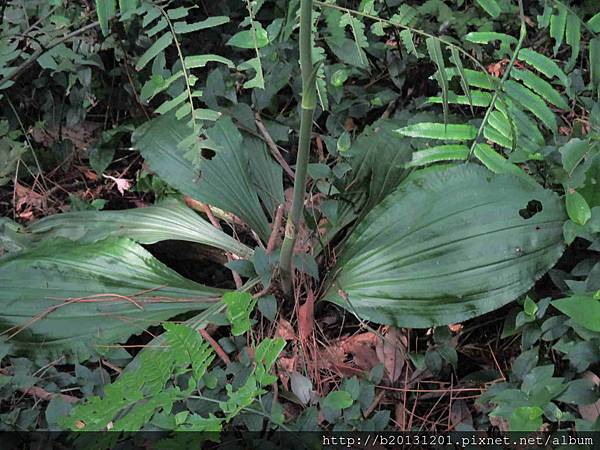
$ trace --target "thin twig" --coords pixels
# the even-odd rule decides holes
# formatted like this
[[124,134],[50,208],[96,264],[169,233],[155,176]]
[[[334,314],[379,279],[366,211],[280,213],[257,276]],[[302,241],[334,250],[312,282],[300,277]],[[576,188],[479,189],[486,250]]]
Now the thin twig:
[[265,126],[260,117],[260,113],[256,113],[255,118],[256,125],[268,146],[273,156],[277,162],[281,165],[283,169],[290,177],[293,182],[295,179],[295,174],[283,157],[280,152],[278,147],[268,132]]
[[89,30],[99,26],[99,21],[95,21],[76,30],[57,40],[51,44],[45,47],[41,47],[32,54],[28,56],[28,59],[18,66],[16,67],[0,80],[0,89],[9,81],[19,77],[24,72],[44,53],[49,50],[67,41],[84,33]]

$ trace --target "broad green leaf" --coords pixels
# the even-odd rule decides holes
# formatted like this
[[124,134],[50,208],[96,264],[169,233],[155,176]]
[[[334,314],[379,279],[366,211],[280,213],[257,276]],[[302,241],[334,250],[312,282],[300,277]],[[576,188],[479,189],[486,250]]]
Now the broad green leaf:
[[[461,86],[468,100],[471,109],[474,105],[468,82],[464,70],[460,55],[455,46],[450,47],[451,53],[450,61],[455,65],[460,77]],[[449,94],[447,93],[446,97],[449,102]],[[446,81],[445,77],[439,77]]]
[[173,37],[171,32],[166,32],[153,43],[142,55],[138,60],[136,64],[136,70],[141,70],[152,60],[160,53],[168,47],[172,43]]
[[469,147],[462,145],[444,145],[428,148],[423,150],[415,151],[412,156],[412,160],[405,166],[409,167],[417,167],[441,161],[460,160],[466,160],[469,152]]
[[464,39],[470,42],[481,44],[487,44],[495,41],[499,41],[508,45],[515,44],[516,46],[517,40],[515,37],[503,33],[493,32],[471,32],[465,35]]
[[539,406],[520,406],[512,411],[509,417],[509,421],[510,431],[531,432],[539,431],[542,427],[543,421],[542,417],[543,411]]
[[574,68],[580,53],[581,33],[581,21],[579,17],[575,14],[569,13],[567,18],[566,29],[566,40],[567,44],[571,47],[571,55],[569,59],[568,63],[564,70],[567,72],[569,72]]
[[212,246],[238,255],[244,258],[250,257],[252,253],[251,249],[214,227],[182,203],[172,198],[156,206],[115,211],[90,211],[76,212],[53,215],[34,223],[25,229],[25,234],[36,240],[63,238],[86,244],[92,243],[110,237],[127,237],[143,244],[150,244],[165,240],[182,240]]
[[565,87],[569,86],[568,78],[565,74],[554,61],[544,55],[540,54],[529,48],[519,50],[518,59],[525,62],[530,65],[538,71],[542,73],[547,77],[551,79],[554,77],[558,78]]
[[518,167],[510,162],[490,146],[486,144],[476,144],[474,151],[474,156],[491,171],[497,174],[506,174],[511,173],[518,176],[523,176],[526,174]]
[[587,24],[594,32],[599,33],[600,33],[600,12],[598,12],[592,17],[588,20]]
[[600,332],[600,300],[596,300],[590,295],[575,295],[573,296],[553,301],[550,303],[563,313],[570,317],[575,323],[595,332]]
[[128,14],[134,11],[135,11],[138,6],[138,0],[119,0],[119,8],[121,15],[121,19]]
[[245,49],[263,48],[269,44],[269,39],[267,31],[262,26],[259,22],[254,22],[254,29],[240,31],[233,36],[227,41],[227,45]]
[[189,69],[205,67],[209,62],[218,62],[226,65],[231,68],[235,68],[235,64],[229,59],[219,55],[209,54],[203,54],[205,55],[188,56],[184,58],[185,67]]
[[566,206],[567,212],[570,219],[577,224],[584,225],[588,222],[591,217],[591,210],[584,197],[579,193],[573,189],[569,189],[565,196]]
[[[434,76],[439,84],[442,91],[444,119],[444,123],[447,123],[448,113],[448,80],[443,75],[445,72],[445,63],[440,43],[438,39],[432,38],[427,38],[426,41],[427,48],[431,59],[435,64],[437,68],[437,71]],[[464,74],[461,68],[457,68],[462,79]]]
[[231,332],[233,336],[238,336],[243,334],[250,330],[251,326],[250,314],[252,313],[256,304],[257,300],[252,297],[252,295],[246,292],[230,292],[223,295],[223,300],[226,306],[226,312],[227,318],[232,325]]
[[465,124],[422,123],[419,123],[410,125],[397,130],[397,132],[405,136],[421,138],[458,141],[466,141],[474,139],[477,133],[477,129],[471,125]]
[[[463,73],[469,85],[475,87],[482,89],[490,90],[494,90],[497,82],[499,81],[497,77],[493,77],[483,72],[477,71],[470,69],[464,69]],[[448,80],[452,79],[455,76],[459,75],[457,68],[446,68],[445,73]]]
[[213,16],[205,19],[201,21],[192,23],[180,22],[174,22],[174,29],[176,34],[184,34],[198,31],[209,28],[215,27],[229,22],[230,20],[228,16]]
[[349,407],[353,405],[353,400],[351,394],[345,391],[340,390],[338,391],[334,391],[329,393],[321,402],[322,407],[327,408],[334,410],[341,410]]
[[512,80],[507,80],[503,87],[505,92],[515,101],[519,103],[533,114],[551,131],[556,135],[558,132],[558,128],[555,116],[553,112],[546,104],[542,98],[528,88]]
[[249,79],[245,81],[243,87],[246,89],[251,89],[255,88],[264,89],[265,87],[264,76],[261,62],[259,57],[257,56],[246,61],[239,65],[238,66],[238,70],[245,71],[254,71],[255,74],[253,78],[248,77]]
[[[187,150],[181,148],[179,144],[193,132],[184,121],[178,121],[173,115],[168,114],[149,121],[135,131],[133,137],[134,143],[150,167],[164,180],[179,191],[196,199],[237,215],[266,241],[270,235],[270,229],[255,188],[257,175],[249,170],[250,164],[249,159],[254,156],[249,151],[257,147],[248,145],[248,139],[255,139],[250,137],[244,138],[229,118],[224,116],[215,122],[215,126],[208,131],[208,138],[202,144],[216,153],[212,160],[203,160],[198,168],[185,155]],[[260,144],[261,150],[266,151]]]
[[565,7],[561,5],[557,5],[558,10],[558,14],[552,15],[550,19],[550,36],[555,40],[555,44],[553,50],[555,56],[559,49],[562,44],[565,32],[567,17],[567,11]]
[[368,210],[372,208],[395,188],[402,180],[406,174],[404,166],[411,158],[411,149],[408,140],[394,131],[399,127],[399,122],[392,120],[380,120],[366,127],[353,143],[346,154],[350,159],[352,169],[350,173],[352,177],[350,183],[354,186],[353,191],[363,189],[366,197],[364,203],[357,199],[358,204],[362,206],[362,210]]
[[[480,107],[487,107],[491,102],[492,95],[490,93],[482,91],[470,91],[470,97],[458,95],[452,91],[448,93],[448,101],[450,104],[469,105]],[[440,97],[430,97],[427,99],[427,103],[433,103],[435,104],[442,103],[443,99]]]
[[577,138],[574,138],[561,147],[559,151],[561,155],[562,165],[566,172],[571,176],[574,170],[584,159],[591,148],[588,142]]
[[0,259],[0,282],[3,292],[1,300],[3,313],[0,322],[3,338],[13,345],[14,351],[51,358],[61,354],[87,357],[93,349],[103,351],[102,346],[122,342],[133,334],[138,334],[152,325],[186,311],[202,310],[219,300],[223,291],[206,287],[186,279],[164,265],[139,245],[127,239],[109,239],[86,245],[78,245],[70,241],[57,239],[42,243],[36,248]]
[[497,0],[476,0],[479,5],[491,16],[494,18],[496,18],[500,15],[501,11],[500,7],[496,1]]
[[[499,308],[526,292],[557,260],[563,252],[562,225],[566,217],[558,195],[522,177],[509,174],[493,174],[486,169],[475,165],[462,165],[443,170],[424,169],[414,172],[391,194],[365,217],[348,239],[339,257],[324,298],[353,312],[363,319],[403,327],[422,328],[463,321]],[[542,210],[526,220],[520,213],[534,200],[541,203]]]
[[600,89],[600,37],[596,37],[589,40],[589,57],[590,77],[593,85],[597,90]]
[[418,51],[414,43],[413,37],[413,33],[409,30],[401,30],[399,34],[401,39],[404,46],[408,52],[413,54],[415,57],[420,58],[422,55]]
[[108,36],[110,31],[108,22],[116,13],[116,0],[95,0],[96,7],[96,11],[98,19],[102,33],[105,37]]
[[569,108],[569,106],[564,97],[557,91],[553,88],[551,84],[542,79],[530,71],[513,68],[510,73],[511,77],[521,81],[529,88],[547,101],[560,108],[565,110]]

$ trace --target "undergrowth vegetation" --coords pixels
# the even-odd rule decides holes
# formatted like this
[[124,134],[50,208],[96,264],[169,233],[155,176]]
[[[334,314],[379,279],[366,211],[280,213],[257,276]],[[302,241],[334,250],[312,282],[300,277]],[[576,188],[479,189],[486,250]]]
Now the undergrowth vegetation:
[[213,2],[175,0],[15,1],[0,2],[0,331],[0,430],[106,431],[99,446],[114,447],[121,431],[203,431],[215,441],[223,431],[384,430],[600,431],[600,141],[600,9],[596,1],[447,0],[405,1],[232,0]]

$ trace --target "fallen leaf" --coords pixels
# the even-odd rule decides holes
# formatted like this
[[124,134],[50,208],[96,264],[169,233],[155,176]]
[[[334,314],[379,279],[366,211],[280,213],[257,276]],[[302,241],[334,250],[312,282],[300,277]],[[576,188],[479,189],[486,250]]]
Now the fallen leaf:
[[282,318],[279,321],[276,332],[276,336],[280,337],[287,341],[296,339],[296,335],[292,326],[289,321]]
[[407,338],[398,329],[390,327],[384,337],[384,339],[380,339],[376,347],[377,356],[380,362],[384,364],[384,367],[388,377],[389,381],[393,383],[397,381],[401,374],[405,363],[406,357]]
[[454,333],[458,333],[463,330],[463,325],[459,323],[457,324],[452,324],[448,325],[449,329]]
[[131,186],[131,182],[129,180],[122,178],[117,178],[107,175],[103,174],[103,177],[109,179],[115,183],[118,190],[121,195],[124,195],[125,191],[129,190]]
[[407,412],[408,412],[403,403],[399,401],[396,405],[394,414],[395,420],[396,425],[399,431],[406,431],[406,418]]
[[[597,420],[600,414],[600,399],[594,403],[586,405],[579,405],[578,408],[582,418],[593,423]],[[596,386],[600,385],[600,378],[592,372],[588,371],[583,374],[583,377],[588,379],[592,381]]]
[[306,300],[303,305],[300,306],[298,310],[298,325],[300,337],[302,340],[306,340],[312,334],[314,322],[314,295],[311,289],[310,291],[309,289]]
[[313,389],[312,382],[308,378],[301,374],[297,372],[293,372],[291,375],[291,390],[302,404],[307,405],[311,398],[313,393]]
[[452,404],[449,415],[450,422],[453,428],[454,429],[461,424],[473,425],[473,419],[470,411],[467,404],[464,400],[455,400]]

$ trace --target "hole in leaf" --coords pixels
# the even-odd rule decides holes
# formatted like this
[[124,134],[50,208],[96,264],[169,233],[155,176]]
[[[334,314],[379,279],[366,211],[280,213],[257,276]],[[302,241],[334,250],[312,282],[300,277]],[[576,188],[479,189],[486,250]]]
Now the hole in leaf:
[[204,159],[211,160],[216,155],[215,151],[212,150],[207,148],[203,148],[202,150],[201,148],[201,155]]
[[519,214],[522,218],[527,219],[531,218],[544,209],[541,202],[537,200],[530,200],[525,208],[519,210]]

